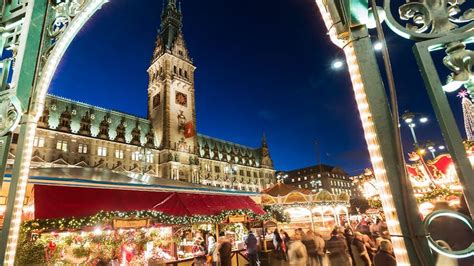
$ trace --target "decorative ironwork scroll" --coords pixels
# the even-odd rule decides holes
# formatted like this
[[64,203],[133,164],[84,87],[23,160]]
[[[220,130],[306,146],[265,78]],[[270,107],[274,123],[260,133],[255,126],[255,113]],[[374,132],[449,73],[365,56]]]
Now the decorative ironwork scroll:
[[387,23],[394,32],[405,38],[417,40],[424,40],[442,37],[451,32],[463,32],[474,27],[474,9],[464,7],[465,0],[425,0],[417,1],[411,0],[404,4],[398,7],[400,18],[396,19],[392,13],[392,9],[391,0],[385,0],[384,7]]

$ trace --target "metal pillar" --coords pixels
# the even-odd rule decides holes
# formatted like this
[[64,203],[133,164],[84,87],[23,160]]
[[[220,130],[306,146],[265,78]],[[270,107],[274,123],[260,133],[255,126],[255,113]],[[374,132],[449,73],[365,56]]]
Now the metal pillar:
[[6,170],[6,166],[8,158],[10,144],[11,144],[12,137],[12,133],[8,133],[7,135],[0,137],[0,187],[3,182],[5,170]]
[[[416,200],[410,183],[402,169],[404,169],[404,163],[397,154],[396,144],[392,118],[386,96],[385,91],[368,32],[365,26],[359,26],[351,29],[349,40],[352,47],[347,46],[343,49],[353,49],[355,62],[358,66],[368,108],[370,114],[364,128],[375,171],[375,175],[378,181],[384,183],[382,186],[386,186],[382,201],[386,203],[383,207],[387,217],[394,217],[389,223],[398,223],[390,227],[393,241],[398,243],[400,248],[406,249],[406,256],[401,249],[398,254],[396,249],[397,259],[407,258],[411,265],[422,265],[422,255],[429,265],[435,265],[426,239],[426,232],[419,216]],[[375,134],[375,142],[370,144],[368,134],[370,134],[369,127]],[[361,113],[365,111],[359,104],[359,109]],[[394,200],[400,198],[404,200]]]
[[[23,38],[24,42],[20,43],[19,55],[15,64],[15,70],[13,80],[17,80],[17,84],[16,93],[24,109],[28,112],[28,108],[30,100],[30,94],[32,90],[37,69],[37,65],[40,59],[40,50],[45,20],[48,1],[36,0],[38,1],[29,1],[23,26]],[[0,261],[6,265],[12,265],[14,261],[14,253],[8,252],[16,247],[19,225],[11,223],[15,215],[21,214],[21,210],[14,210],[13,207],[16,201],[23,201],[23,197],[18,197],[17,191],[26,190],[26,184],[18,187],[20,175],[26,168],[21,159],[25,156],[25,152],[31,153],[31,149],[23,146],[28,142],[27,138],[32,138],[27,134],[32,132],[30,127],[36,124],[29,125],[32,121],[31,117],[23,115],[17,147],[14,166],[12,173],[12,179],[9,190],[4,222],[0,239]],[[8,148],[6,148],[5,153],[8,154]],[[29,168],[29,161],[25,164]],[[12,234],[17,236],[12,238]],[[28,124],[30,128],[28,131]]]

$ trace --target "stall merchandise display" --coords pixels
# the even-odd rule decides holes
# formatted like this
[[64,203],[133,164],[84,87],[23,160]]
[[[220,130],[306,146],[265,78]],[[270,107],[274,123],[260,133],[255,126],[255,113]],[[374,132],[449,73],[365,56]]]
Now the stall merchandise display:
[[50,265],[65,264],[83,264],[114,263],[140,265],[162,263],[175,260],[173,242],[172,227],[158,227],[135,229],[102,230],[98,228],[90,232],[83,231],[79,232],[52,232],[39,235],[39,234],[32,233],[29,240],[23,235],[22,244],[18,253],[17,258],[19,265],[33,265],[46,264]]

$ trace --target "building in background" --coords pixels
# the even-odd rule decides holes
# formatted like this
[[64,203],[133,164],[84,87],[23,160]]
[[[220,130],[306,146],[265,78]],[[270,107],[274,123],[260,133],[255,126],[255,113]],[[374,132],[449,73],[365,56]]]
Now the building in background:
[[351,198],[356,197],[360,194],[351,177],[342,169],[338,167],[321,164],[317,165],[288,171],[285,172],[284,183],[296,186],[296,187],[310,189],[314,192],[317,192],[324,189],[334,194],[339,194],[344,192],[350,195]]
[[[273,184],[275,179],[272,159],[264,136],[259,147],[249,147],[196,133],[195,89],[194,76],[195,67],[186,46],[182,31],[182,13],[176,2],[169,0],[161,14],[161,24],[150,66],[146,70],[149,75],[149,88],[133,88],[148,94],[148,105],[143,107],[148,109],[148,118],[139,117],[51,95],[47,96],[44,112],[38,123],[34,144],[32,167],[69,167],[100,168],[130,175],[145,174],[151,178],[159,177],[231,189],[250,191],[259,191]],[[18,134],[15,133],[9,157],[10,167],[13,162]]]

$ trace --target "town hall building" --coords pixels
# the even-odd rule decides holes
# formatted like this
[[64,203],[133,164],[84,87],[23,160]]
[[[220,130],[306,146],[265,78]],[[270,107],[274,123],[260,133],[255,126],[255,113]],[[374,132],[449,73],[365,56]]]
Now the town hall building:
[[[47,96],[44,112],[39,121],[34,142],[32,167],[68,167],[99,168],[126,174],[137,174],[183,181],[212,186],[249,191],[259,191],[274,183],[275,170],[264,135],[260,147],[253,148],[196,133],[196,120],[194,74],[195,68],[185,43],[182,30],[182,13],[175,0],[168,0],[161,16],[161,24],[150,66],[146,69],[149,75],[148,96],[148,118],[139,117],[51,95]],[[9,165],[13,162],[18,135],[14,134],[10,155]]]

